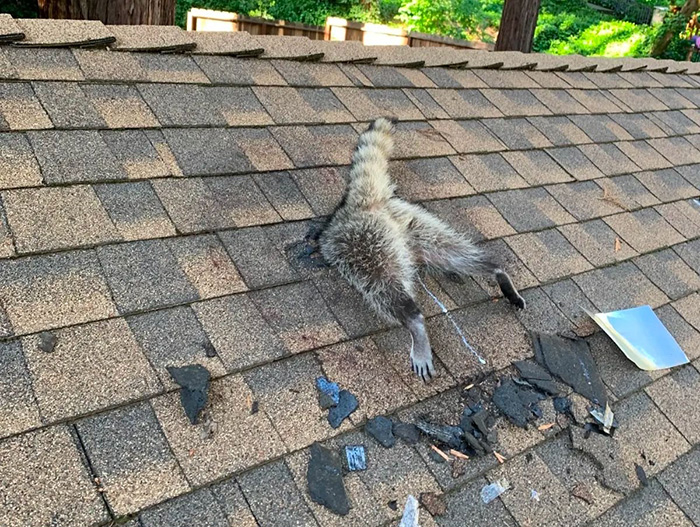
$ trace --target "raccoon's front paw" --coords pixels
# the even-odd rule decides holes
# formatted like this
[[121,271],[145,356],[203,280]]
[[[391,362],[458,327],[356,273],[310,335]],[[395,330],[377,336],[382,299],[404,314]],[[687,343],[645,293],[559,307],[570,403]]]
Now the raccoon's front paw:
[[412,368],[415,374],[419,376],[424,382],[428,382],[435,374],[435,369],[433,363],[433,358],[431,353],[425,357],[420,357],[411,353],[410,359]]

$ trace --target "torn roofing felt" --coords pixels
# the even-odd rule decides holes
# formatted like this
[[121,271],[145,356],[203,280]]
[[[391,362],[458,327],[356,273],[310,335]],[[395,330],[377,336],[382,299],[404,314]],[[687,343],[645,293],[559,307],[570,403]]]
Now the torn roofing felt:
[[[232,34],[196,34],[160,27],[113,28],[94,22],[1,19],[0,24],[0,438],[1,525],[44,525],[58,509],[72,525],[103,523],[111,516],[134,514],[234,475],[246,491],[248,469],[290,455],[335,435],[317,402],[316,379],[324,375],[358,397],[359,405],[341,432],[372,418],[418,402],[470,378],[533,356],[529,332],[590,331],[582,307],[596,312],[651,304],[690,357],[700,328],[700,211],[692,200],[700,195],[700,67],[694,63],[494,53],[443,48],[375,49],[350,43]],[[430,386],[416,382],[407,366],[408,335],[383,324],[333,271],[308,262],[302,242],[317,220],[331,212],[343,193],[352,148],[370,120],[380,116],[397,117],[396,149],[391,168],[400,195],[417,202],[484,245],[510,274],[530,305],[517,315],[500,301],[492,283],[429,278],[426,285],[443,303],[487,364],[479,365],[426,294],[418,295],[435,342],[439,376]],[[212,374],[206,422],[217,422],[217,434],[202,436],[180,408],[179,389],[167,369],[202,364]],[[39,487],[31,476],[60,471],[62,476]],[[87,459],[106,493],[99,495],[82,459]]]

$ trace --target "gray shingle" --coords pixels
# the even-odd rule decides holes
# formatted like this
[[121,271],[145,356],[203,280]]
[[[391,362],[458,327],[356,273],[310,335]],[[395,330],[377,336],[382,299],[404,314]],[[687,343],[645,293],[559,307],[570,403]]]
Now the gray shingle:
[[687,455],[678,459],[673,465],[659,475],[658,479],[672,499],[694,523],[700,522],[700,505],[696,499],[694,482],[695,476],[700,468],[700,451],[696,449]]
[[664,132],[652,121],[647,117],[641,114],[627,114],[619,113],[609,116],[616,122],[635,139],[644,139],[661,137],[665,136]]
[[519,232],[542,229],[576,221],[573,217],[564,210],[544,188],[533,188],[531,189],[520,189],[494,193],[488,196],[506,220]]
[[700,276],[694,271],[671,249],[666,249],[661,251],[641,256],[634,261],[641,271],[667,295],[673,300],[680,298],[696,291],[700,290]]
[[452,118],[477,118],[500,117],[503,115],[482,93],[479,89],[459,89],[455,90],[451,89],[432,89],[428,92]]
[[[396,124],[394,135],[394,158],[407,158],[441,156],[447,155],[456,153],[455,151],[439,131],[428,123],[424,122],[401,122]],[[360,132],[364,131],[364,127],[360,128],[360,125],[356,125]]]
[[53,352],[47,353],[40,348],[40,335],[33,335],[22,338],[22,345],[28,365],[34,380],[34,388],[42,416],[49,422],[72,418],[106,408],[116,406],[137,399],[152,396],[161,390],[161,386],[151,366],[136,342],[126,322],[121,317],[63,329],[55,331],[56,343]]
[[228,520],[229,524],[238,527],[259,527],[241,491],[237,481],[233,477],[222,482],[212,486],[210,489],[217,501],[224,511]]
[[468,195],[474,193],[472,188],[447,157],[421,159],[399,162],[395,162],[392,166],[393,176],[398,188],[398,194],[410,200],[429,199],[452,197]]
[[281,252],[266,235],[265,230],[259,227],[249,228],[219,233],[219,236],[244,279],[248,287],[254,289],[291,282],[297,280],[297,275]]
[[[70,63],[67,58],[63,58],[67,66],[76,70],[78,79],[83,79],[83,72],[86,79],[92,80],[115,81],[147,81],[147,74],[135,55],[130,53],[116,53],[106,50],[96,49],[92,50],[74,49],[72,55],[70,50],[53,50],[67,53],[70,59]],[[65,80],[75,80],[73,77]],[[30,50],[20,50],[25,52]],[[42,50],[42,54],[47,52]]]
[[561,146],[593,142],[590,138],[568,118],[563,116],[547,116],[543,117],[532,117],[527,119],[556,146]]
[[91,321],[116,315],[116,311],[98,261],[93,251],[75,251],[50,255],[0,261],[0,298],[17,335]]
[[98,132],[82,131],[58,131],[30,132],[29,137],[42,170],[45,181],[50,184],[61,183],[92,182],[96,181],[124,179],[126,176]]
[[627,243],[620,239],[614,231],[602,220],[594,220],[560,227],[559,229],[574,247],[586,257],[594,266],[599,267],[630,258],[638,254]]
[[220,505],[215,499],[208,488],[202,488],[192,493],[180,496],[143,512],[139,516],[139,524],[145,527],[229,527],[229,523]]
[[527,183],[500,154],[488,154],[486,155],[464,155],[451,158],[456,167],[473,187],[479,192],[527,187]]
[[24,134],[16,133],[4,133],[0,135],[0,188],[11,188],[40,185],[42,182],[42,178],[38,163],[35,157],[31,146]]
[[516,233],[490,201],[484,195],[477,195],[464,198],[431,201],[424,204],[427,209],[438,217],[474,240],[478,241],[506,236]]
[[567,182],[572,180],[571,176],[564,171],[545,151],[537,150],[529,151],[511,151],[503,153],[503,157],[507,160],[526,181],[532,185]]
[[613,89],[609,91],[614,97],[622,102],[632,110],[636,112],[641,111],[647,111],[666,110],[668,108],[663,102],[652,95],[649,90],[643,89],[626,89],[622,90],[618,89]]
[[487,86],[475,73],[466,70],[447,68],[431,68],[433,67],[422,70],[439,88],[486,88]]
[[512,116],[527,116],[550,115],[552,112],[539,101],[529,90],[516,89],[510,90],[484,89],[480,91],[505,115]]
[[646,304],[656,307],[660,306],[668,302],[668,298],[631,262],[624,262],[614,266],[598,269],[572,278],[598,309],[603,312],[634,307]]
[[[271,62],[279,74],[281,74],[285,81],[294,86],[353,86],[352,81],[346,76],[338,65],[321,63],[292,61],[284,60],[272,60]],[[255,82],[258,86],[263,83]],[[360,47],[364,50],[367,48]]]
[[153,410],[147,402],[85,419],[76,425],[93,470],[99,480],[111,509],[118,515],[129,514],[188,491],[189,487],[179,467],[159,426]]
[[569,94],[577,100],[588,110],[592,113],[614,113],[624,111],[618,106],[619,100],[613,102],[610,98],[606,97],[605,92],[601,91],[584,89],[584,90],[575,89],[577,90],[568,90]]
[[637,179],[657,197],[663,202],[673,201],[691,198],[700,195],[700,191],[690,184],[674,169],[643,172],[636,175]]
[[105,122],[92,106],[83,92],[79,84],[66,82],[34,82],[33,87],[43,107],[48,113],[56,128],[101,128],[106,126]]
[[2,195],[11,228],[14,234],[17,251],[21,253],[42,252],[59,249],[91,245],[118,240],[121,238],[99,200],[90,186],[76,185],[77,186],[54,188],[20,189],[5,191]]
[[246,293],[209,300],[195,304],[193,308],[206,333],[216,349],[219,356],[229,372],[272,361],[281,357],[287,353],[283,344],[261,314],[255,304]]
[[566,239],[561,233],[553,229],[535,233],[521,234],[507,239],[508,244],[540,281],[545,282],[583,272],[591,269],[591,265],[585,259]]
[[[327,125],[310,127],[306,126],[278,127],[272,129],[272,133],[282,146],[293,162],[296,167],[302,168],[321,165],[336,165],[349,163],[351,154],[357,140],[357,135],[350,125]],[[286,166],[278,168],[292,168]]]
[[40,51],[32,49],[26,49],[4,46],[5,52],[12,65],[17,71],[19,78],[30,80],[83,80],[83,74],[71,51],[67,49],[44,49]]
[[626,241],[636,250],[641,253],[649,252],[663,247],[667,247],[685,241],[682,236],[652,208],[648,208],[632,212],[606,217],[605,221]]
[[129,313],[189,302],[200,298],[188,280],[163,240],[147,240],[97,248],[97,252],[120,313]]
[[505,70],[506,71],[483,69],[477,69],[473,71],[480,79],[484,81],[489,88],[538,88],[541,86],[537,83],[523,71]]
[[60,425],[22,435],[3,441],[0,451],[0,483],[3,487],[3,501],[0,507],[0,523],[10,526],[32,527],[49,524],[57,518],[68,524],[81,525],[98,524],[109,520],[110,516],[101,498],[95,491],[94,481],[81,458],[81,454],[70,432],[70,426]]
[[546,150],[550,156],[570,174],[579,181],[603,177],[603,173],[576,147],[563,147],[561,148],[554,148]]
[[[504,144],[490,131],[480,122],[475,120],[454,121],[449,120],[443,120],[439,121],[430,121],[434,128],[460,153],[492,152],[505,150]],[[483,121],[487,123],[490,121]]]
[[338,123],[354,121],[353,117],[340,102],[330,89],[322,88],[261,87],[254,87],[253,90],[276,124],[333,123]]
[[381,117],[391,117],[401,120],[423,119],[423,115],[402,90],[394,89],[374,89],[370,90],[355,88],[333,88],[333,92],[358,120],[363,121],[371,120]]
[[245,59],[230,57],[197,55],[193,57],[197,64],[204,72],[212,83],[250,86],[255,85],[275,85],[282,86],[287,84],[283,78],[275,69],[269,60]]
[[571,116],[571,120],[580,128],[595,142],[607,142],[632,139],[632,137],[626,130],[607,115],[580,115],[576,116]]
[[175,234],[175,229],[148,181],[141,182],[95,185],[94,189],[119,233],[124,240],[133,240],[171,236]]
[[149,53],[135,53],[133,54],[145,72],[148,80],[153,82],[174,83],[189,83],[208,84],[209,80],[191,57],[183,54]]
[[10,436],[41,425],[41,417],[32,387],[32,380],[26,365],[21,346],[18,341],[0,343],[0,397],[5,402],[0,408],[0,424],[1,428],[0,437]]
[[580,220],[584,220],[615,213],[625,210],[617,200],[612,197],[605,199],[604,191],[594,181],[586,181],[573,183],[549,186],[547,189],[573,216]]
[[82,91],[95,109],[110,128],[143,128],[158,127],[159,123],[151,110],[141,96],[135,86],[112,84],[82,84]]
[[530,90],[540,102],[554,114],[564,115],[579,114],[585,114],[590,112],[565,90],[540,89]]
[[658,199],[634,176],[630,175],[625,175],[614,177],[601,179],[597,180],[598,185],[603,189],[605,200],[614,205],[620,210],[631,210],[656,205],[660,203]]
[[167,245],[201,298],[207,298],[245,291],[246,287],[238,271],[218,238],[214,234],[195,236],[179,237],[166,240]]
[[650,118],[660,121],[670,130],[670,135],[683,135],[697,133],[700,131],[700,126],[686,115],[679,111],[668,111],[666,112],[656,112],[649,114]]
[[254,126],[272,124],[273,121],[250,88],[221,86],[203,87],[206,97],[211,100],[218,112],[222,114],[225,121],[231,126]]
[[0,83],[0,115],[3,119],[0,123],[0,129],[21,130],[28,130],[53,128],[51,121],[42,106],[29,83]]
[[526,119],[517,118],[513,119],[488,119],[482,121],[509,149],[522,149],[543,148],[553,145],[550,141]]
[[291,176],[299,187],[315,213],[320,216],[330,214],[335,208],[340,201],[345,190],[349,172],[349,168],[347,167],[325,167],[313,169],[301,170],[297,170],[290,172]]
[[255,181],[272,205],[277,213],[286,221],[306,219],[314,216],[313,211],[292,178],[289,172],[276,172],[265,174],[259,174],[254,177]]
[[167,369],[169,366],[177,367],[195,364],[199,364],[207,368],[214,378],[226,373],[224,366],[218,356],[209,356],[214,349],[191,307],[183,306],[129,317],[127,321],[132,332],[154,369],[164,387],[174,390],[177,386]]
[[605,143],[599,144],[582,145],[579,147],[588,158],[606,175],[615,175],[639,171],[639,167],[623,154],[614,144]]
[[675,165],[682,165],[696,163],[700,162],[700,152],[692,144],[682,137],[672,137],[668,138],[652,139],[648,142],[665,157]]
[[430,95],[425,89],[404,89],[403,91],[411,101],[427,119],[445,119],[450,117],[444,110]]
[[162,138],[160,131],[128,130],[103,131],[100,133],[102,138],[128,179],[140,179],[164,177],[170,175],[182,175],[168,147],[162,142],[157,141],[158,137]]
[[227,124],[222,115],[217,109],[212,99],[208,97],[205,88],[196,85],[180,84],[139,84],[138,88],[141,95],[149,106],[155,113],[161,124],[165,126],[222,126]]
[[623,141],[615,143],[617,147],[639,166],[642,170],[652,170],[666,168],[672,166],[670,163],[645,141]]

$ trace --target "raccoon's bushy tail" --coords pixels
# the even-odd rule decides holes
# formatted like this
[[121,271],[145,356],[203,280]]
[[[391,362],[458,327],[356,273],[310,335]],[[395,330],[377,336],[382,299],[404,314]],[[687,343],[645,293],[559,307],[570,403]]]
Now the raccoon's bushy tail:
[[352,156],[350,179],[346,200],[347,205],[363,209],[370,209],[382,204],[394,194],[395,187],[389,176],[388,163],[394,144],[392,135],[394,127],[393,121],[385,118],[379,118],[372,123],[366,131],[361,134],[356,148]]

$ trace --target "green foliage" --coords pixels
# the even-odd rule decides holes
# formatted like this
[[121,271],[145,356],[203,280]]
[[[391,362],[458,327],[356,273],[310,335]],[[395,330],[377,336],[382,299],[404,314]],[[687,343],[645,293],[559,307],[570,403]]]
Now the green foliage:
[[502,1],[490,0],[410,0],[399,9],[399,18],[407,30],[431,33],[458,38],[465,38],[484,37],[487,28],[497,26],[499,22],[502,8]]
[[637,56],[645,48],[648,37],[648,26],[640,26],[626,21],[603,21],[587,28],[578,35],[573,36],[564,41],[558,41],[552,44],[548,51],[555,54],[568,54],[575,53],[585,55],[596,55],[613,57],[630,56]]
[[3,0],[0,9],[0,13],[5,13],[9,14],[14,18],[34,18],[38,16],[38,7],[37,0]]

